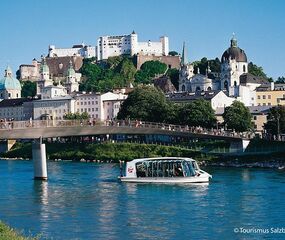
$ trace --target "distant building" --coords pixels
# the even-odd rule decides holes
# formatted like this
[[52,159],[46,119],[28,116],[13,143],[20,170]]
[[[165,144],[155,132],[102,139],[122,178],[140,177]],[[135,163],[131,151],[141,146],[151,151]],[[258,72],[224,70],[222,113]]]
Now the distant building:
[[108,59],[109,57],[118,56],[126,54],[132,56],[136,54],[144,55],[167,56],[169,52],[169,44],[168,37],[165,36],[161,37],[159,42],[154,42],[150,41],[144,42],[138,42],[138,35],[133,31],[130,35],[110,36],[101,36],[97,41],[97,61]]
[[259,106],[270,106],[285,105],[285,88],[281,86],[283,84],[274,84],[273,82],[269,85],[262,85],[262,86],[257,88],[256,93],[256,105]]
[[19,76],[21,81],[36,81],[38,79],[39,75],[40,65],[41,63],[39,62],[34,58],[32,62],[32,64],[24,64],[20,65],[19,70]]
[[120,108],[121,104],[127,97],[128,96],[121,93],[116,93],[109,92],[102,94],[98,93],[80,94],[76,94],[74,97],[76,102],[75,105],[75,112],[81,113],[86,112],[91,118],[102,121],[109,120],[116,118]]
[[[79,90],[79,83],[81,79],[81,73],[76,73],[74,69],[72,61],[70,60],[69,64],[69,68],[68,68],[64,78],[62,78],[63,84],[65,86],[61,86],[61,81],[55,81],[57,80],[51,78],[49,65],[47,65],[46,58],[43,58],[42,63],[40,67],[40,76],[37,82],[37,96],[41,95],[43,99],[44,97],[50,95],[51,91],[62,95],[64,91],[64,95],[70,94],[74,92],[78,92]],[[57,82],[58,86],[57,87],[53,86],[54,82]],[[49,98],[53,98],[52,96]]]
[[[49,68],[50,76],[53,79],[58,82],[59,81],[65,80],[66,74],[70,66],[70,61],[71,61],[76,74],[77,81],[80,81],[81,75],[79,71],[83,64],[83,57],[79,56],[65,56],[63,57],[45,57],[46,64]],[[20,65],[19,70],[20,81],[36,81],[38,80],[40,76],[41,66],[42,63],[43,57],[42,60],[38,62],[35,58],[32,62],[32,64],[24,64]]]
[[5,120],[14,119],[12,120],[19,121],[28,120],[33,118],[33,104],[32,99],[26,98],[19,98],[15,99],[7,99],[0,101],[0,118],[2,121]]
[[48,57],[63,57],[80,56],[84,58],[89,58],[96,57],[96,47],[90,46],[88,46],[83,43],[78,45],[73,45],[73,47],[71,48],[56,48],[55,45],[50,45],[49,48],[48,53]]
[[12,99],[21,98],[21,86],[19,80],[13,77],[12,71],[10,67],[8,66],[5,71],[4,77],[1,79],[0,80],[0,99]]
[[[206,71],[206,75],[200,74],[198,68],[198,73],[194,75],[194,68],[193,64],[187,62],[185,51],[185,44],[183,47],[181,66],[179,77],[179,91],[184,92],[191,92],[224,90],[228,96],[242,102],[247,106],[256,106],[256,89],[261,86],[270,84],[267,80],[259,77],[254,76],[248,72],[248,66],[247,57],[244,51],[238,47],[236,38],[234,36],[231,40],[230,47],[222,53],[221,62],[221,74],[212,74],[209,65]],[[207,77],[211,75],[213,77]]]
[[68,113],[74,113],[74,105],[75,101],[73,97],[67,95],[65,96],[54,96],[53,98],[36,100],[33,102],[34,104],[33,112],[35,121],[36,120],[63,120],[64,115]]
[[[264,126],[266,122],[267,124],[267,117],[270,110],[270,107],[268,106],[249,106],[248,108],[252,116],[252,120],[255,131],[257,134],[262,135],[263,130],[264,132]],[[223,115],[225,108],[223,107],[221,108],[217,108],[215,112],[216,117],[218,122],[221,124],[225,121],[223,119]]]
[[196,92],[181,92],[169,94],[168,93],[167,98],[171,101],[177,103],[188,103],[195,100],[199,99],[203,99],[210,102],[212,108],[215,110],[218,108],[230,106],[236,98],[229,97],[227,96],[225,91],[219,90],[217,91],[207,91],[203,92],[201,91],[194,93]]

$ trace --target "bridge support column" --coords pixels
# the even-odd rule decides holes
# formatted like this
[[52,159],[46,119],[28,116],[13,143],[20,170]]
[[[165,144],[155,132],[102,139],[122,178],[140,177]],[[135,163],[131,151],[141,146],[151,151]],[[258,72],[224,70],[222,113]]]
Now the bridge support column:
[[37,180],[47,180],[47,168],[46,153],[46,149],[45,144],[42,143],[42,139],[40,137],[40,139],[35,141],[32,145],[32,154],[34,165],[34,179]]
[[251,141],[246,139],[242,139],[238,141],[231,142],[230,147],[230,152],[233,153],[239,153],[237,152],[241,153],[245,151],[250,142]]

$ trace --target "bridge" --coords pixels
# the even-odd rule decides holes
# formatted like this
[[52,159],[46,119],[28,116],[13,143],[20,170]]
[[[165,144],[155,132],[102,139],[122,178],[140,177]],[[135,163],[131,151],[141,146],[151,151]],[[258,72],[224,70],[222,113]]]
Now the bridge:
[[41,120],[39,121],[4,121],[0,122],[0,140],[9,140],[30,139],[34,140],[32,150],[33,154],[35,179],[47,179],[46,156],[45,144],[42,143],[42,139],[48,138],[80,136],[105,135],[123,134],[130,135],[162,135],[186,137],[198,139],[210,139],[223,140],[231,142],[231,148],[235,151],[244,151],[253,136],[251,133],[239,133],[217,129],[206,129],[199,127],[193,127],[160,123],[122,120],[117,121],[94,122],[86,120]]

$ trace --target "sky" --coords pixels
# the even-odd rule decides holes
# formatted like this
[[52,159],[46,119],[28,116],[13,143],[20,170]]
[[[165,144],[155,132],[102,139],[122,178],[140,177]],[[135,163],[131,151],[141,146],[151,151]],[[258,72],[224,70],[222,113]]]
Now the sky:
[[231,37],[234,32],[240,48],[245,50],[248,60],[262,67],[267,75],[275,79],[280,76],[285,76],[285,31],[284,0],[202,0],[108,0],[104,1],[94,0],[24,0],[0,0],[1,13],[0,18],[0,75],[4,74],[4,70],[8,64],[16,71],[20,64],[30,64],[33,58],[40,59],[41,54],[47,55],[49,45],[54,45],[59,48],[67,48],[83,42],[95,46],[98,36],[130,34],[134,29],[138,35],[139,41],[158,41],[160,36],[165,35],[169,37],[170,50],[174,50],[181,53],[184,40],[186,44],[189,62],[199,60],[203,57],[210,59],[221,57],[223,53],[229,46]]

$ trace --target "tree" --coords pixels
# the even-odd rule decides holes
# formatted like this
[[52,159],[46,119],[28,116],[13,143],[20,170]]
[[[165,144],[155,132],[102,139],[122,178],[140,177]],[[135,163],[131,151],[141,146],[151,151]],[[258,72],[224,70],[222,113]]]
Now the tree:
[[194,68],[194,73],[197,74],[199,68],[200,73],[205,75],[206,73],[207,68],[210,67],[211,72],[217,72],[217,73],[221,72],[221,63],[219,59],[220,58],[214,58],[216,59],[209,60],[205,57],[204,57],[199,61],[197,61],[193,62]]
[[209,128],[214,126],[216,122],[216,119],[214,111],[211,106],[210,102],[207,101],[203,99],[198,99],[184,105],[180,109],[178,114],[179,118],[179,123],[184,125],[195,126],[199,126]]
[[177,89],[179,89],[179,70],[174,68],[170,69],[168,69],[167,74],[169,76],[172,83],[175,87]]
[[178,56],[179,54],[175,51],[171,51],[167,54],[170,56]]
[[62,117],[66,120],[84,120],[89,119],[89,116],[87,112],[84,112],[81,114],[78,112],[74,113],[67,113]]
[[280,84],[284,84],[285,82],[285,78],[283,75],[282,77],[278,77],[277,81],[274,83]]
[[143,63],[140,70],[136,73],[135,78],[136,82],[138,83],[142,83],[147,84],[151,83],[152,78],[153,78],[158,74],[163,74],[165,73],[167,69],[167,65],[158,61],[148,61],[144,63]]
[[125,119],[129,118],[134,119],[138,119],[143,121],[158,122],[165,122],[167,117],[168,103],[162,91],[159,90],[154,87],[150,86],[139,86],[132,91],[129,95],[127,99],[124,101],[118,114],[118,119]]
[[36,91],[37,85],[36,87],[36,82],[26,81],[22,81],[21,83],[22,87],[21,94],[22,97],[33,97],[36,95]]
[[251,114],[249,110],[243,103],[238,101],[234,101],[231,106],[225,108],[224,114],[223,115],[224,123],[227,127],[229,129],[234,129],[235,131],[242,132],[246,131],[252,128],[252,124],[251,120],[252,118]]
[[270,133],[274,135],[285,133],[285,106],[283,106],[277,105],[279,106],[272,107],[269,112],[268,117],[267,123],[265,125],[265,129]]
[[135,75],[137,70],[136,69],[133,63],[130,59],[126,58],[124,58],[120,63],[118,66],[117,72],[121,74],[126,80],[133,81]]
[[264,73],[263,68],[256,65],[251,62],[248,65],[248,72],[255,76],[261,77],[267,79],[267,75]]

